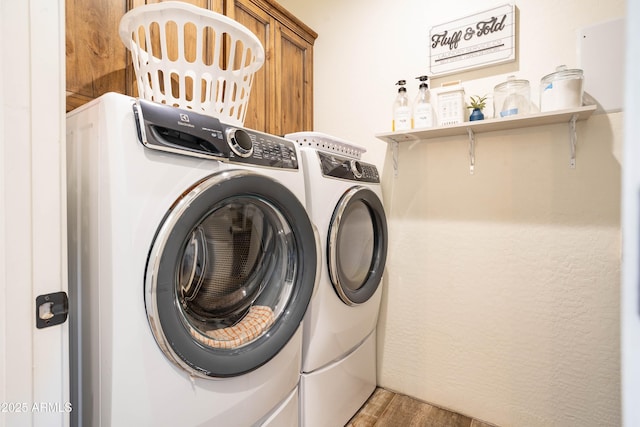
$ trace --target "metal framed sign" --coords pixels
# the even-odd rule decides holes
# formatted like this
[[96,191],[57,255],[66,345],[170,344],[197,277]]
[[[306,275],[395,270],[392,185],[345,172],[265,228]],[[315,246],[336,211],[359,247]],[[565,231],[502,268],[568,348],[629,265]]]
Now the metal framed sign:
[[515,60],[515,47],[516,43],[515,24],[515,5],[506,4],[495,8],[443,24],[432,27],[430,31],[430,70],[432,75],[443,75],[508,62]]

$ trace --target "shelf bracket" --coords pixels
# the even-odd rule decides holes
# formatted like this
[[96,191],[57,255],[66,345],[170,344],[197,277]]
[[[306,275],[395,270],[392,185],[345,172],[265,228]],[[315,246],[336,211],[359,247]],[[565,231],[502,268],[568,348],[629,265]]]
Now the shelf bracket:
[[475,164],[475,135],[472,129],[471,128],[467,128],[468,135],[469,139],[469,148],[470,174],[472,175],[474,174]]
[[394,173],[394,177],[398,177],[398,167],[399,169],[398,160],[398,150],[399,144],[395,139],[392,143],[392,148],[391,146],[392,152],[392,160]]
[[570,145],[569,150],[570,148],[570,160],[569,164],[570,168],[575,169],[576,165],[576,147],[577,139],[576,126],[576,122],[578,118],[578,114],[572,114],[569,124],[570,137],[569,139]]

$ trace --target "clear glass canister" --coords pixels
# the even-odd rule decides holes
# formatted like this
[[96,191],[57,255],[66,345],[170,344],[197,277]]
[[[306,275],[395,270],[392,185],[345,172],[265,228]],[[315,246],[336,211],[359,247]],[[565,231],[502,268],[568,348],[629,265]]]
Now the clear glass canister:
[[528,80],[524,80],[516,79],[515,76],[509,76],[506,82],[496,85],[494,89],[494,113],[495,117],[507,117],[513,115],[528,114],[530,110],[530,85]]
[[541,79],[540,92],[540,112],[568,109],[581,107],[583,99],[583,70],[579,69],[567,69],[566,65],[558,66],[555,72],[545,76]]

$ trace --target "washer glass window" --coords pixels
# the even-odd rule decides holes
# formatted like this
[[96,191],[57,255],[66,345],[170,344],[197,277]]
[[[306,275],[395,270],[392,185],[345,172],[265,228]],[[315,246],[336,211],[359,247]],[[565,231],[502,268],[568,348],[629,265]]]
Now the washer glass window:
[[183,249],[175,290],[185,324],[195,338],[204,345],[214,348],[235,348],[248,344],[266,333],[280,315],[291,295],[297,266],[295,254],[298,250],[289,225],[279,212],[267,201],[251,197],[239,197],[222,201],[193,229]]
[[289,341],[298,329],[309,303],[315,285],[317,262],[316,240],[312,225],[304,207],[298,198],[282,184],[268,177],[240,170],[217,173],[204,179],[185,192],[174,204],[159,227],[150,251],[145,276],[145,302],[148,320],[157,343],[168,358],[191,375],[203,377],[225,377],[241,375],[259,367],[275,356]]

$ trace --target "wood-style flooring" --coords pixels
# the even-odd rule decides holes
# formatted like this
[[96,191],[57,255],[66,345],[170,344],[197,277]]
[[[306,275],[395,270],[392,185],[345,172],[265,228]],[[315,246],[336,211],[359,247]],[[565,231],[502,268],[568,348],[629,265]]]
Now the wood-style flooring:
[[428,404],[405,395],[395,393],[382,388],[377,388],[360,410],[349,422],[346,427],[450,427],[496,427],[494,425],[443,409]]

